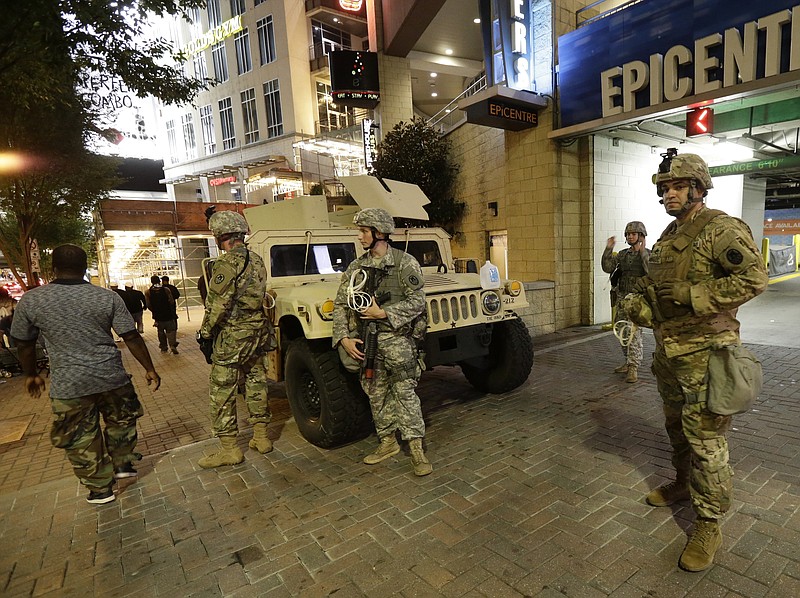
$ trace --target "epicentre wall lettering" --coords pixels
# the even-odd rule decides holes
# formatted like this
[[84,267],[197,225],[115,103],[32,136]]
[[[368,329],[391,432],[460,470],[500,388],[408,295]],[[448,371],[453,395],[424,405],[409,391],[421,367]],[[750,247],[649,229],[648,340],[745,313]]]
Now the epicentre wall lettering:
[[[603,118],[635,110],[637,94],[646,91],[650,106],[756,80],[758,66],[763,67],[763,78],[779,75],[782,56],[781,36],[783,27],[790,24],[789,71],[800,70],[800,4],[791,9],[785,9],[744,24],[742,32],[733,27],[695,40],[693,50],[682,45],[673,46],[663,54],[652,54],[647,62],[636,60],[603,71],[600,75],[602,111]],[[684,65],[693,65],[693,77],[679,77],[679,68]],[[758,38],[760,30],[764,32],[766,44],[762,55],[758,55]],[[722,45],[722,65],[719,58],[711,55],[711,49]],[[717,75],[720,68],[722,78],[712,78],[711,73]]]
[[206,49],[212,45],[219,42],[243,29],[241,15],[237,15],[218,26],[204,33],[197,38],[191,41],[182,48],[183,52],[189,55],[193,55]]

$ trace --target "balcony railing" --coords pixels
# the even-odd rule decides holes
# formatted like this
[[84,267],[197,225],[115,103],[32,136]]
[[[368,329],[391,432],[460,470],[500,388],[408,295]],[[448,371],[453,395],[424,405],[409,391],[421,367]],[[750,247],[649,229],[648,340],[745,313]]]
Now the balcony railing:
[[473,81],[464,91],[446,105],[438,112],[429,118],[426,122],[430,127],[438,127],[440,131],[444,134],[448,133],[465,119],[465,114],[458,109],[458,101],[481,91],[487,87],[486,75],[483,73],[477,77]]

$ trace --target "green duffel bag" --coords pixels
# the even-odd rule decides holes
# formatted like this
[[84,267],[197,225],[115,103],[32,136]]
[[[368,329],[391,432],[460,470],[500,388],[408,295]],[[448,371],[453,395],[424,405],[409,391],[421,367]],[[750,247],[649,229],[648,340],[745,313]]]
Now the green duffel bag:
[[752,406],[762,387],[763,381],[763,375],[761,363],[753,353],[742,345],[735,345],[721,348],[711,352],[708,365],[708,397],[707,406],[709,411],[718,415],[733,415],[747,412]]

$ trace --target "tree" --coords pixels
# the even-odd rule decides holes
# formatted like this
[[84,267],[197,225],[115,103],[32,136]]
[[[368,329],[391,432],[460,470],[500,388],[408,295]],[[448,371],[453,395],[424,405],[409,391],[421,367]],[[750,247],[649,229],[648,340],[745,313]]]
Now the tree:
[[467,205],[453,198],[453,188],[458,169],[451,159],[451,148],[450,141],[420,119],[414,119],[409,122],[400,122],[389,132],[378,146],[377,157],[374,163],[374,171],[379,177],[417,184],[432,202],[425,207],[429,216],[431,225],[440,226],[453,235]]
[[[112,2],[93,0],[0,0],[3,18],[0,22],[0,228],[4,229],[0,245],[18,279],[20,269],[33,281],[29,254],[32,241],[45,239],[55,243],[68,241],[92,208],[114,187],[114,161],[90,153],[86,147],[92,135],[104,134],[103,114],[93,109],[82,94],[81,79],[94,74],[119,79],[125,87],[141,97],[152,95],[167,103],[189,102],[208,82],[186,78],[179,65],[169,60],[173,48],[164,40],[147,38],[147,20],[154,14],[185,15],[188,8],[205,6],[206,0],[119,0]],[[15,166],[3,169],[4,158],[15,158]],[[52,226],[57,219],[65,224],[58,233]],[[171,57],[183,60],[187,57],[178,52]]]

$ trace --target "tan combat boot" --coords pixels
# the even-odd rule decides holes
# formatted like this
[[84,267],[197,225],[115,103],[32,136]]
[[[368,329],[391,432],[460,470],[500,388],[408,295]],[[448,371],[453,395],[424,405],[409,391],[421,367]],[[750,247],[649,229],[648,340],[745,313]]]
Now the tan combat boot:
[[249,442],[249,448],[257,450],[260,454],[265,454],[270,452],[274,449],[272,443],[267,434],[267,423],[257,423],[253,425],[253,437]]
[[678,480],[658,487],[651,491],[646,497],[646,502],[652,506],[659,507],[669,506],[677,502],[689,499],[691,495],[688,484],[688,480],[684,480],[678,476]]
[[414,438],[409,440],[409,447],[411,455],[411,459],[415,475],[420,476],[429,475],[432,471],[432,467],[424,453],[422,442],[422,438]]
[[715,554],[722,544],[722,535],[718,521],[713,519],[697,518],[694,532],[680,558],[679,564],[682,569],[692,572],[702,571],[708,568],[713,562]]
[[372,453],[364,457],[363,462],[370,465],[379,463],[399,453],[401,449],[393,432],[392,434],[385,436],[380,439],[380,443],[377,449]]
[[638,370],[637,366],[633,365],[629,365],[627,369],[627,373],[625,379],[625,383],[634,383],[638,381]]
[[628,365],[627,362],[619,366],[614,369],[615,374],[616,373],[627,373],[628,369]]
[[198,460],[198,465],[202,468],[208,469],[226,465],[235,465],[243,462],[244,458],[243,454],[237,445],[235,436],[219,436],[220,447],[219,451]]

